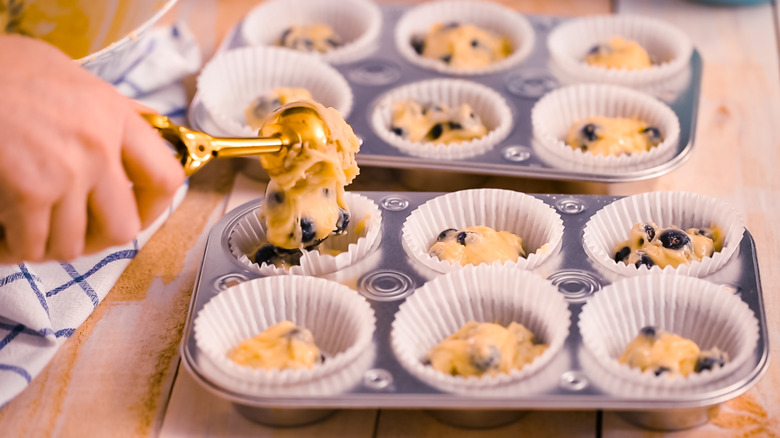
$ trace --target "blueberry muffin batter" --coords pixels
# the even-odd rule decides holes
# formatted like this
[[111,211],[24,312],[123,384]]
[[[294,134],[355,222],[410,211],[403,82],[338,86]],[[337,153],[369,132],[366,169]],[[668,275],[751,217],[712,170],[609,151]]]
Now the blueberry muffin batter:
[[315,344],[313,335],[310,331],[289,321],[283,321],[268,328],[259,334],[252,338],[245,339],[228,353],[228,358],[238,364],[254,368],[275,369],[295,369],[304,368],[309,369],[322,362],[323,357],[319,349]]
[[620,363],[639,368],[643,371],[651,370],[657,377],[662,374],[687,376],[693,372],[698,373],[702,371],[722,367],[728,360],[728,355],[716,348],[705,351],[701,351],[697,344],[691,340],[655,328],[650,325],[641,329],[639,334],[630,342],[618,360]]
[[460,230],[452,228],[442,231],[438,236],[435,243],[429,248],[429,253],[440,259],[465,266],[469,264],[477,265],[483,263],[517,261],[520,256],[524,258],[526,254],[522,246],[522,238],[508,231],[498,231],[486,226],[470,226]]
[[440,60],[446,64],[458,68],[478,68],[488,66],[509,56],[512,52],[512,46],[508,38],[470,24],[453,22],[444,24],[440,23],[434,24],[426,35],[413,37],[411,43],[415,51],[423,57]]
[[426,358],[426,363],[430,364],[433,368],[444,373],[452,375],[470,376],[495,375],[499,373],[508,373],[514,369],[520,369],[540,355],[546,350],[547,345],[534,343],[534,334],[521,324],[513,322],[507,327],[492,323],[480,323],[473,321],[469,321],[456,332],[431,349]]
[[717,225],[709,228],[690,228],[684,231],[678,227],[672,226],[663,228],[653,223],[636,223],[630,231],[628,240],[617,245],[614,251],[616,262],[622,262],[630,265],[651,267],[657,265],[662,268],[669,266],[676,267],[682,264],[688,264],[694,260],[701,260],[722,249],[724,233]]
[[443,104],[422,104],[411,98],[393,103],[392,119],[390,129],[396,134],[412,142],[456,143],[484,137],[488,131],[478,115],[473,111],[470,105],[466,104],[451,108]]
[[[304,101],[315,108],[325,123],[327,141],[314,144],[307,143],[295,144],[276,153],[261,155],[260,162],[271,178],[260,211],[260,219],[265,222],[268,243],[283,250],[310,249],[332,233],[342,233],[346,228],[350,219],[349,210],[344,197],[344,187],[356,177],[359,171],[355,158],[359,145],[359,139],[337,110],[312,101]],[[259,130],[259,136],[272,137],[285,130],[306,130],[308,126],[291,126],[288,122],[283,126],[270,116]],[[300,101],[289,105],[300,105]]]
[[341,38],[330,26],[320,23],[315,23],[307,26],[301,25],[294,25],[285,30],[278,41],[278,45],[300,51],[325,53],[343,45]]
[[245,110],[244,113],[247,124],[254,130],[259,130],[266,116],[278,108],[288,103],[300,100],[313,100],[312,96],[309,91],[303,88],[287,87],[278,87],[255,98]]
[[585,62],[590,65],[599,67],[635,70],[650,68],[652,64],[649,56],[645,49],[636,42],[617,36],[612,36],[607,43],[594,46],[585,57]]
[[639,154],[649,150],[663,141],[663,135],[657,127],[649,126],[646,122],[631,118],[614,118],[599,116],[593,116],[582,122],[577,122],[570,129],[566,137],[566,144],[573,148],[596,155],[601,155],[605,156],[627,154]]

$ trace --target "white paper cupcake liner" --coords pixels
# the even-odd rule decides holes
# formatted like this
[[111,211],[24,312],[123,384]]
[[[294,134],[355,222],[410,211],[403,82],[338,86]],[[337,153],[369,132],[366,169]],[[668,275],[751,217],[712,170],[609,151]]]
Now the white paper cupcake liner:
[[[658,274],[622,279],[606,287],[595,295],[583,308],[578,324],[584,346],[601,369],[588,372],[608,389],[641,398],[647,396],[660,396],[711,389],[755,357],[754,353],[758,339],[758,322],[748,305],[729,289],[702,279],[659,273]],[[650,371],[642,373],[640,369],[619,363],[618,359],[630,342],[646,325],[693,340],[703,351],[716,347],[728,354],[728,362],[722,367],[682,376],[656,375]]]
[[[689,37],[683,32],[668,23],[648,17],[625,15],[603,15],[570,19],[555,28],[548,36],[547,45],[552,59],[565,73],[586,82],[600,82],[630,86],[642,85],[663,80],[678,73],[688,65],[693,51],[693,46]],[[612,69],[585,64],[584,59],[593,46],[607,42],[611,36],[618,36],[635,41],[647,51],[653,64],[650,68],[640,70]]]
[[[660,101],[646,94],[628,88],[604,84],[581,84],[564,87],[550,92],[537,102],[532,109],[531,119],[534,138],[534,147],[542,159],[554,166],[583,171],[592,171],[597,170],[604,173],[619,174],[653,167],[667,161],[673,157],[678,146],[680,133],[679,119],[671,108]],[[639,154],[597,155],[572,148],[565,143],[566,135],[573,125],[592,116],[636,118],[660,129],[664,139],[661,143],[647,151]]]
[[295,51],[272,47],[242,47],[225,52],[212,59],[203,69],[197,79],[197,88],[203,107],[207,111],[218,128],[219,132],[208,132],[213,135],[241,137],[257,137],[257,132],[248,125],[244,112],[257,97],[278,87],[288,87],[303,88],[310,92],[313,99],[327,107],[336,108],[346,119],[351,112],[353,104],[353,94],[349,85],[342,75],[331,66],[315,58]]
[[[391,343],[394,354],[405,369],[424,382],[442,390],[454,392],[464,392],[494,390],[498,387],[515,384],[543,370],[560,351],[569,332],[570,313],[567,303],[554,285],[535,273],[498,266],[481,265],[468,267],[433,279],[417,290],[401,305],[392,325]],[[454,376],[443,373],[424,363],[425,357],[432,348],[471,320],[495,323],[505,326],[514,321],[522,324],[534,334],[536,342],[547,344],[548,348],[532,362],[522,368],[493,376]],[[535,382],[542,387],[544,382]]]
[[313,52],[305,52],[307,55],[317,57],[330,64],[342,64],[354,61],[370,54],[377,46],[382,23],[381,9],[374,3],[367,0],[346,0],[332,1],[310,0],[274,0],[261,3],[250,11],[242,22],[240,31],[243,41],[250,45],[270,46],[275,45],[284,31],[293,25],[309,25],[318,23],[330,26],[339,36],[344,44],[325,53]]
[[[504,266],[530,270],[539,266],[558,250],[561,244],[564,229],[563,222],[556,210],[537,198],[523,193],[499,189],[472,189],[447,194],[431,199],[413,211],[402,226],[402,241],[405,249],[414,259],[431,269],[441,272],[449,272],[463,267],[459,264],[440,259],[428,251],[442,230],[450,228],[461,228],[480,225],[514,233],[522,238],[522,245],[528,257],[518,258],[517,262],[505,262]],[[501,265],[498,260],[491,265]]]
[[[299,266],[293,266],[287,269],[265,264],[261,266],[248,259],[266,240],[265,225],[259,218],[260,206],[240,218],[229,234],[228,245],[230,252],[239,262],[250,270],[266,275],[320,275],[334,272],[355,264],[375,249],[381,238],[381,213],[377,205],[371,200],[359,194],[345,192],[345,199],[350,211],[350,221],[345,234],[329,236],[319,247],[339,251],[338,255],[322,254],[316,250],[304,251]],[[365,228],[361,234],[355,230],[359,225]]]
[[[409,155],[421,157],[444,159],[458,159],[476,156],[489,150],[508,136],[513,126],[513,116],[510,108],[502,96],[487,86],[465,80],[455,79],[431,79],[408,84],[391,90],[382,95],[375,103],[370,118],[372,128],[382,140]],[[391,131],[393,103],[406,99],[413,99],[421,103],[440,104],[456,107],[462,104],[469,104],[485,125],[489,132],[483,137],[458,143],[412,142],[401,137]]]
[[613,251],[618,244],[627,240],[631,229],[635,223],[653,222],[662,227],[675,226],[684,229],[706,227],[716,225],[724,231],[723,249],[699,261],[693,260],[689,265],[667,266],[663,270],[689,276],[704,277],[714,273],[725,265],[738,250],[745,230],[743,216],[724,201],[694,193],[669,191],[644,193],[616,200],[594,214],[585,226],[583,233],[583,245],[586,253],[603,267],[624,276],[653,273],[662,271],[659,266],[645,267],[638,267],[615,261]]
[[[371,344],[375,327],[375,315],[368,302],[355,291],[339,283],[315,277],[293,276],[276,276],[251,280],[226,289],[207,303],[195,318],[193,330],[198,350],[206,356],[211,364],[236,380],[255,387],[278,387],[306,383],[328,376],[341,370],[357,359]],[[286,320],[290,321],[311,331],[317,345],[325,357],[325,361],[309,369],[258,369],[238,364],[228,358],[227,353],[245,339],[253,337],[275,324]]]
[[[494,3],[475,1],[436,1],[414,7],[407,11],[398,21],[395,31],[396,48],[405,59],[414,64],[430,70],[453,75],[478,75],[504,71],[526,59],[532,53],[535,43],[534,29],[526,18],[512,9]],[[488,66],[468,69],[451,66],[438,60],[423,57],[416,52],[410,43],[415,36],[425,36],[434,24],[456,22],[473,25],[496,33],[507,38],[511,41],[513,52],[506,58]]]

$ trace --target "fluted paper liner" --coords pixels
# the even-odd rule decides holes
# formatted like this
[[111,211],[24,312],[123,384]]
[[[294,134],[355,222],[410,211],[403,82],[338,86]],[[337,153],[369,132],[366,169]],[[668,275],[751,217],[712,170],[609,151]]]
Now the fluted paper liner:
[[[631,86],[639,86],[664,80],[680,72],[689,64],[693,49],[692,42],[686,34],[677,28],[663,21],[647,17],[621,14],[592,16],[571,19],[557,26],[548,36],[547,45],[551,58],[565,73],[578,79],[583,82],[598,82]],[[653,66],[647,69],[635,70],[608,68],[588,65],[583,59],[595,45],[607,43],[611,36],[618,36],[635,41],[648,52]]]
[[[459,159],[479,155],[491,149],[508,136],[513,126],[513,117],[512,112],[505,100],[499,93],[484,85],[462,79],[432,79],[412,83],[391,90],[382,95],[374,105],[370,118],[371,127],[383,141],[412,156],[447,159]],[[457,143],[425,142],[411,142],[392,132],[391,128],[393,103],[407,99],[413,99],[422,104],[444,104],[451,107],[456,107],[462,104],[469,104],[489,131],[483,137]]]
[[[505,266],[523,269],[533,269],[540,265],[559,249],[562,239],[564,226],[561,218],[553,208],[537,198],[523,193],[500,189],[472,189],[447,194],[431,199],[413,211],[402,226],[402,241],[407,252],[416,260],[428,267],[440,272],[447,272],[461,268],[460,264],[448,262],[428,253],[440,232],[449,228],[461,228],[480,225],[490,227],[500,231],[509,231],[521,237],[527,258],[518,257],[517,262],[504,262]],[[502,262],[496,261],[491,265],[500,265]]]
[[[531,115],[535,149],[543,160],[554,166],[583,171],[599,171],[605,173],[619,174],[653,167],[668,161],[674,156],[679,144],[680,128],[679,120],[674,111],[665,104],[651,96],[628,88],[604,84],[579,84],[560,88],[547,94],[534,105]],[[664,139],[660,144],[642,153],[614,155],[595,155],[589,152],[572,148],[564,142],[567,134],[575,123],[584,121],[591,116],[636,118],[660,129]]]
[[[397,22],[394,36],[397,50],[408,61],[423,68],[451,75],[476,75],[493,73],[506,70],[525,60],[532,53],[535,43],[534,29],[527,19],[516,11],[498,4],[478,1],[436,1],[410,8]],[[512,53],[506,58],[484,67],[470,68],[460,68],[449,65],[439,60],[426,58],[417,53],[411,45],[413,37],[426,35],[435,23],[444,23],[457,22],[474,25],[480,28],[494,32],[511,40]]]
[[[238,261],[249,269],[265,275],[319,275],[333,272],[355,264],[376,248],[381,238],[381,213],[378,207],[372,200],[356,193],[346,192],[345,198],[350,211],[350,220],[346,233],[339,235],[330,235],[319,247],[340,252],[336,255],[324,254],[316,250],[304,251],[299,264],[286,269],[267,264],[259,265],[248,259],[262,244],[267,243],[264,223],[259,219],[260,205],[239,219],[229,234],[228,245],[230,252]],[[355,229],[361,226],[365,229],[360,233]]]
[[315,58],[295,51],[272,47],[242,47],[225,52],[217,56],[206,65],[198,77],[197,84],[198,91],[203,107],[217,126],[219,132],[208,132],[214,136],[257,137],[257,132],[248,125],[244,112],[257,97],[278,87],[288,87],[303,88],[309,91],[313,99],[327,107],[332,107],[338,110],[345,119],[350,115],[353,104],[353,94],[349,85],[342,75],[331,66]]
[[[729,289],[702,279],[663,273],[626,278],[607,286],[588,301],[583,308],[578,324],[584,345],[600,368],[589,372],[606,389],[638,397],[673,395],[688,392],[692,394],[714,388],[753,358],[758,339],[758,321],[749,306]],[[638,369],[619,363],[618,359],[630,342],[646,325],[693,340],[703,351],[715,347],[727,353],[729,359],[725,366],[683,376],[656,375],[651,371],[642,372]],[[609,376],[601,379],[597,376]]]
[[[554,285],[535,273],[498,266],[481,265],[468,267],[433,279],[417,290],[401,305],[392,325],[391,334],[391,343],[394,354],[405,369],[426,383],[445,391],[462,392],[494,390],[502,386],[515,384],[544,369],[561,349],[569,332],[570,313],[567,303]],[[493,376],[453,376],[439,371],[424,363],[427,354],[433,347],[459,329],[470,320],[495,323],[505,326],[514,321],[522,324],[532,332],[537,343],[547,344],[548,348],[532,362],[519,369]]]
[[724,201],[695,193],[667,191],[644,193],[619,199],[609,204],[594,214],[585,226],[583,233],[583,245],[586,253],[594,260],[607,269],[625,276],[659,272],[663,269],[656,265],[649,269],[644,266],[638,267],[615,261],[613,251],[618,244],[628,240],[630,231],[635,223],[653,222],[662,227],[677,226],[684,230],[693,227],[699,228],[718,225],[724,232],[723,248],[710,257],[706,257],[699,261],[694,260],[688,265],[680,265],[676,268],[667,265],[663,270],[691,276],[702,277],[712,274],[728,262],[739,248],[745,229],[743,216]]
[[382,24],[381,10],[374,2],[367,0],[349,0],[329,1],[307,0],[274,0],[261,3],[252,9],[241,23],[241,36],[245,43],[250,45],[269,46],[275,45],[285,30],[294,25],[309,25],[318,23],[330,26],[341,38],[343,45],[325,53],[313,52],[300,52],[320,59],[331,64],[342,64],[352,62],[367,56],[378,47],[378,40]]
[[[358,360],[360,355],[367,350],[372,341],[375,324],[375,315],[368,302],[355,291],[339,283],[315,277],[295,276],[276,276],[250,280],[229,288],[212,298],[196,316],[193,330],[198,349],[207,357],[210,364],[235,380],[256,387],[279,387],[311,382],[338,372]],[[316,365],[311,369],[258,369],[238,364],[228,358],[227,353],[245,339],[253,337],[275,324],[287,320],[311,331],[316,344],[326,358],[324,362]]]

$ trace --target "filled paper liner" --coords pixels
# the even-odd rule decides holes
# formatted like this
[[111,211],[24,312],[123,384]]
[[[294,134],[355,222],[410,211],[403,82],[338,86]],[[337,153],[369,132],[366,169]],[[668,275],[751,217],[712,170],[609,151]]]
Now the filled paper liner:
[[[605,287],[586,303],[580,315],[578,324],[584,347],[588,351],[590,359],[598,368],[587,371],[601,388],[627,396],[640,398],[699,393],[726,385],[740,375],[731,376],[735,371],[743,369],[746,363],[756,359],[754,353],[758,339],[758,322],[752,309],[728,288],[701,279],[664,273],[626,278]],[[657,376],[650,370],[644,371],[619,363],[618,359],[632,339],[647,325],[692,340],[704,351],[715,347],[729,355],[725,366],[690,374],[686,376],[662,374]]]
[[[468,267],[433,279],[417,290],[401,305],[392,325],[390,340],[394,354],[404,368],[419,379],[441,390],[455,392],[487,391],[501,393],[501,387],[511,386],[531,392],[547,386],[557,384],[559,373],[552,377],[552,382],[537,378],[560,351],[569,333],[570,313],[567,302],[551,282],[534,273],[500,266],[481,265]],[[431,349],[470,320],[495,323],[505,326],[512,322],[521,323],[534,334],[535,342],[549,345],[546,350],[523,368],[491,376],[455,376],[441,372],[423,362]],[[517,386],[521,381],[526,384]]]
[[[456,75],[476,75],[493,73],[506,70],[525,60],[532,53],[535,43],[535,34],[529,20],[514,10],[494,3],[475,1],[436,1],[410,8],[398,21],[394,34],[397,51],[409,62],[424,68],[442,73]],[[411,43],[413,38],[426,35],[434,24],[445,23],[457,22],[463,24],[471,24],[482,29],[491,31],[510,40],[512,47],[512,53],[503,59],[484,67],[466,68],[458,68],[436,59],[425,58],[416,52]]]
[[318,58],[330,64],[342,64],[352,62],[368,55],[377,48],[382,22],[381,10],[374,2],[367,0],[347,0],[331,1],[309,0],[270,0],[262,3],[253,8],[242,21],[240,30],[242,38],[246,44],[260,46],[273,46],[277,44],[282,34],[292,25],[301,25],[324,24],[332,28],[342,41],[343,45],[324,53],[316,52],[300,52]]
[[[258,387],[279,387],[307,383],[333,374],[345,368],[358,359],[370,346],[375,328],[375,315],[368,302],[355,291],[339,283],[315,277],[297,276],[275,276],[250,280],[229,288],[212,298],[195,317],[193,329],[198,351],[203,353],[210,363],[237,381]],[[277,369],[267,370],[237,364],[228,358],[227,353],[245,339],[253,337],[273,325],[283,321],[290,321],[311,331],[316,344],[325,357],[325,361],[309,369]]]
[[[463,267],[459,264],[440,259],[429,253],[429,249],[435,242],[438,235],[445,229],[482,225],[490,227],[498,231],[509,231],[521,237],[526,258],[520,257],[516,262],[508,261],[503,265],[520,269],[533,269],[540,265],[559,249],[562,241],[564,225],[562,220],[554,208],[537,198],[523,193],[499,189],[472,189],[445,194],[430,200],[413,211],[405,221],[402,228],[402,241],[405,249],[413,258],[429,268],[441,272],[449,272]],[[502,265],[497,261],[490,265]]]
[[[256,250],[266,243],[265,224],[259,219],[260,205],[239,219],[230,231],[228,238],[228,246],[231,253],[241,264],[253,271],[266,275],[320,275],[333,272],[355,264],[376,248],[381,238],[381,213],[377,205],[371,200],[357,193],[345,192],[345,198],[350,211],[350,220],[346,233],[339,235],[331,235],[314,250],[304,251],[299,265],[286,269],[267,264],[259,265],[250,260]],[[338,252],[335,256],[328,252]]]
[[[664,163],[673,157],[679,144],[680,128],[679,119],[671,108],[653,97],[638,91],[623,87],[603,84],[580,84],[560,88],[549,93],[537,102],[532,109],[531,118],[534,140],[533,146],[543,160],[548,161],[550,165],[581,171],[599,171],[605,173],[619,174],[649,168]],[[583,121],[592,116],[635,118],[659,129],[664,137],[663,141],[649,150],[641,153],[613,155],[598,155],[570,147],[565,141],[567,133],[577,123]]]
[[[665,22],[647,17],[621,14],[592,16],[571,19],[557,26],[548,36],[547,45],[551,58],[566,74],[578,79],[582,82],[598,82],[634,86],[644,85],[664,80],[680,72],[689,64],[693,49],[692,41],[684,32]],[[647,51],[653,65],[649,68],[636,70],[610,68],[588,65],[584,60],[589,51],[595,46],[606,43],[613,36],[618,36],[635,41]]]
[[240,137],[256,137],[258,132],[248,125],[244,112],[256,98],[278,87],[304,88],[311,94],[313,99],[327,107],[332,107],[338,110],[345,119],[350,115],[353,104],[353,94],[349,85],[342,75],[331,66],[315,58],[295,51],[272,47],[242,47],[225,52],[212,59],[203,69],[197,79],[197,86],[200,99],[204,108],[218,128],[218,132],[208,132],[213,135]]
[[683,229],[709,227],[715,225],[721,228],[724,233],[723,249],[700,261],[694,260],[687,265],[667,266],[662,271],[698,277],[708,276],[723,267],[737,251],[740,245],[745,229],[742,215],[725,202],[696,193],[667,191],[643,193],[619,199],[609,204],[594,214],[585,226],[583,233],[583,245],[586,253],[601,266],[609,270],[625,276],[660,272],[663,269],[656,265],[649,269],[645,266],[638,267],[614,260],[614,252],[618,244],[628,240],[630,231],[634,224],[652,222],[662,227],[675,226]]
[[[378,98],[372,110],[370,121],[372,128],[382,140],[407,154],[420,157],[446,159],[460,159],[476,156],[489,150],[508,136],[513,126],[513,117],[511,109],[501,95],[487,86],[466,80],[454,79],[432,79],[412,83],[390,90]],[[412,142],[391,131],[394,103],[407,99],[413,99],[422,104],[444,104],[450,107],[456,107],[467,103],[480,118],[488,131],[483,137],[457,143],[425,142]]]

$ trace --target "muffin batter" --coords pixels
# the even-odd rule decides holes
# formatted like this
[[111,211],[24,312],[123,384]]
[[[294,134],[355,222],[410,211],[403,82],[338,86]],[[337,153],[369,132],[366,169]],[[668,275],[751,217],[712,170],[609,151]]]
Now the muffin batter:
[[617,245],[614,251],[615,255],[615,261],[637,266],[645,266],[650,267],[656,264],[662,268],[669,266],[676,267],[682,264],[688,264],[694,260],[701,260],[722,249],[724,233],[717,225],[709,228],[690,228],[684,231],[674,226],[663,228],[653,223],[637,223],[632,227],[628,240]]
[[517,261],[519,257],[526,257],[522,244],[522,238],[508,231],[498,231],[486,226],[470,226],[460,230],[452,228],[442,231],[438,236],[435,243],[429,248],[429,253],[440,259],[465,266],[469,264],[477,265],[483,263],[492,263],[496,261],[503,263],[507,261]]
[[288,103],[300,100],[312,100],[313,98],[310,92],[304,88],[284,87],[278,87],[255,98],[245,110],[244,113],[247,124],[254,130],[259,130],[266,116],[278,108]]
[[295,369],[304,368],[309,369],[322,362],[323,358],[318,347],[315,345],[312,333],[307,329],[300,327],[289,321],[283,321],[268,328],[264,331],[252,338],[245,339],[228,353],[228,357],[236,363],[254,368],[275,369]]
[[590,65],[607,68],[612,68],[632,70],[646,69],[652,67],[649,55],[644,48],[640,46],[637,42],[617,36],[612,36],[606,44],[600,44],[593,47],[585,57],[585,62]]
[[[337,110],[312,101],[300,101],[281,107],[279,111],[305,102],[315,108],[325,123],[327,140],[323,143],[312,143],[295,144],[276,153],[260,155],[260,162],[271,178],[267,187],[265,199],[261,206],[260,219],[265,221],[267,239],[270,244],[285,249],[310,249],[332,233],[343,233],[349,222],[349,210],[344,198],[344,188],[360,173],[354,156],[359,149],[359,140]],[[268,117],[258,133],[263,137],[272,137],[286,130],[307,130],[308,125],[296,126],[278,124],[273,115]]]
[[411,43],[416,52],[426,58],[438,59],[451,66],[458,68],[478,68],[488,66],[509,56],[512,52],[512,46],[508,38],[470,24],[464,24],[453,22],[445,24],[440,23],[434,24],[426,35],[414,37]]
[[392,119],[390,128],[393,132],[407,140],[414,142],[457,143],[483,137],[488,131],[477,114],[476,115],[469,104],[463,104],[455,108],[451,108],[443,104],[422,104],[412,99],[407,99],[393,103]]
[[596,155],[640,154],[663,142],[663,135],[658,128],[650,126],[644,121],[630,118],[614,118],[599,116],[593,116],[582,122],[577,122],[570,129],[566,137],[566,144],[573,148]]
[[649,326],[641,329],[639,334],[630,342],[626,349],[618,360],[620,363],[639,368],[643,371],[650,370],[657,376],[666,373],[671,376],[676,375],[688,376],[692,372],[698,372],[723,366],[728,359],[728,355],[716,348],[705,351],[701,351],[697,344],[691,340]]
[[324,53],[343,45],[341,38],[330,26],[320,23],[315,23],[307,26],[301,25],[295,25],[285,30],[278,41],[278,45],[296,50],[308,52],[317,52]]
[[453,375],[470,376],[495,375],[499,373],[508,373],[514,369],[520,369],[540,355],[546,350],[547,345],[539,344],[534,344],[534,335],[521,324],[513,322],[507,327],[492,323],[480,323],[473,321],[469,321],[455,333],[446,338],[429,352],[426,361],[435,369],[444,373]]

